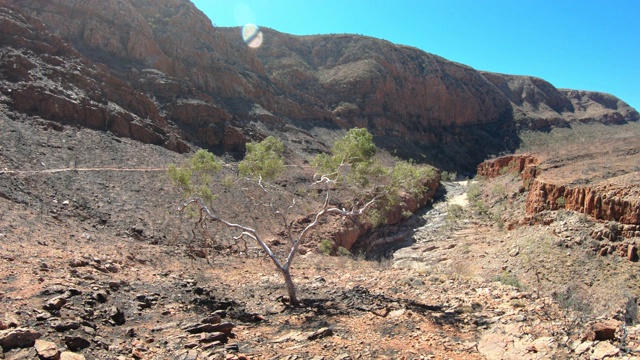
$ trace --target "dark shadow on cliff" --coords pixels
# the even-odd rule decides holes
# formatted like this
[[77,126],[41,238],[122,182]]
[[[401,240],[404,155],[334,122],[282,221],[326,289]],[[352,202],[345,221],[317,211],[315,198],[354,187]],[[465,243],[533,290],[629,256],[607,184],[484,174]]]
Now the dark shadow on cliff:
[[462,126],[449,126],[429,129],[427,135],[432,136],[436,141],[421,143],[402,138],[386,136],[376,138],[376,145],[401,158],[414,160],[420,163],[427,163],[435,166],[442,170],[451,172],[475,174],[477,165],[488,158],[499,155],[513,153],[521,144],[513,114],[513,110],[510,106],[496,122],[486,124]]

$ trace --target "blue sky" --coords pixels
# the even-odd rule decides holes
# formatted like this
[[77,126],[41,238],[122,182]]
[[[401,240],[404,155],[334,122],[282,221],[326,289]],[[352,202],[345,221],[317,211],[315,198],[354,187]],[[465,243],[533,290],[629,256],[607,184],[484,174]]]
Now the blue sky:
[[215,26],[239,26],[249,23],[296,35],[343,33],[366,35],[417,48],[478,69],[509,74],[530,75],[543,78],[559,88],[602,91],[615,95],[640,111],[640,1],[632,0],[441,0],[398,0],[394,1],[332,0],[192,0],[195,5],[206,14]]

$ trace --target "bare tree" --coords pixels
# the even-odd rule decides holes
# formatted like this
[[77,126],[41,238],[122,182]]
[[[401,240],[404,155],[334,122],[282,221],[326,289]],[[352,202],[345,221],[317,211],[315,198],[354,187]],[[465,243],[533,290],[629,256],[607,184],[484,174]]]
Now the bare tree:
[[[235,241],[248,239],[256,243],[270,258],[284,278],[290,303],[295,306],[299,303],[291,274],[291,267],[301,245],[319,224],[321,219],[332,214],[345,217],[361,217],[371,209],[390,204],[399,200],[398,192],[422,192],[425,188],[418,185],[424,183],[424,178],[435,174],[431,167],[420,167],[404,162],[399,162],[393,170],[386,169],[374,159],[376,151],[371,134],[365,129],[351,129],[345,137],[337,141],[332,150],[332,154],[321,154],[312,161],[313,165],[324,174],[315,174],[311,186],[322,189],[323,197],[319,207],[308,216],[308,224],[300,228],[298,218],[290,219],[290,212],[297,202],[294,195],[289,202],[270,199],[272,188],[262,183],[265,177],[273,180],[284,168],[284,162],[281,156],[285,146],[278,140],[270,136],[259,143],[247,144],[247,153],[245,159],[237,165],[241,175],[253,177],[253,182],[259,188],[258,193],[245,193],[245,198],[252,200],[250,207],[264,206],[279,219],[289,246],[288,252],[279,257],[270,247],[262,232],[242,221],[231,221],[228,214],[223,214],[222,208],[217,211],[207,204],[213,202],[216,196],[211,189],[213,179],[211,175],[222,168],[213,155],[202,150],[198,152],[182,167],[170,166],[169,173],[171,180],[183,190],[189,199],[182,205],[181,211],[189,207],[196,210],[197,218],[194,227],[203,226],[205,222],[211,221],[237,232],[232,236]],[[355,184],[354,188],[368,190],[360,193],[349,207],[332,205],[332,196],[335,190],[345,183]]]
[[227,227],[240,231],[240,235],[235,238],[247,237],[257,242],[259,245],[271,259],[283,276],[285,283],[290,303],[293,305],[298,305],[298,301],[294,284],[290,272],[291,266],[301,243],[307,236],[310,231],[318,225],[321,218],[332,213],[341,215],[347,217],[355,217],[363,215],[368,208],[372,206],[376,199],[375,197],[360,207],[349,210],[334,207],[330,207],[331,189],[332,184],[335,184],[337,176],[332,179],[326,175],[322,175],[319,180],[314,183],[317,185],[324,185],[325,189],[325,197],[322,207],[313,217],[313,221],[297,234],[293,231],[294,221],[288,220],[285,212],[276,209],[276,213],[282,216],[283,223],[291,247],[285,259],[279,259],[256,230],[246,226],[228,221],[217,216],[210,210],[201,198],[197,197],[191,199],[183,205],[183,209],[189,205],[193,205],[199,208],[200,214],[199,223],[207,219],[213,221],[217,222]]

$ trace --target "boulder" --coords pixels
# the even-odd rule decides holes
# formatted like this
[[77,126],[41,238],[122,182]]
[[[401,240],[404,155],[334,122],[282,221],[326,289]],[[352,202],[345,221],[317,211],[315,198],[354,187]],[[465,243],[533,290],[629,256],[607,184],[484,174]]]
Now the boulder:
[[34,347],[40,359],[47,360],[60,360],[60,352],[57,346],[54,342],[43,340],[37,339],[35,343]]
[[608,320],[606,321],[598,322],[592,326],[591,330],[588,335],[588,339],[592,341],[602,341],[615,340],[617,331],[620,327],[620,322],[615,320]]
[[85,356],[84,355],[72,352],[64,351],[66,352],[62,352],[60,356],[60,360],[85,360]]
[[14,329],[0,330],[0,346],[6,351],[10,349],[32,347],[35,343],[35,341],[41,337],[41,333],[37,331],[31,329],[21,328],[12,328]]

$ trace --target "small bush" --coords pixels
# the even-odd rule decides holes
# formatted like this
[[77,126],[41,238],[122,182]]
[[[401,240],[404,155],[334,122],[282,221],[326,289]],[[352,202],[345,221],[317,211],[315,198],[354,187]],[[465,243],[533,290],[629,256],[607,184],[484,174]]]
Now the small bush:
[[457,173],[456,172],[452,172],[444,171],[441,174],[441,181],[455,181],[457,177]]
[[516,288],[517,289],[522,289],[523,287],[516,276],[506,271],[492,278],[491,280],[495,282],[499,282],[505,285],[512,286]]
[[337,255],[340,256],[351,256],[351,252],[347,249],[344,247],[340,246],[337,251]]
[[240,174],[247,177],[261,178],[267,180],[276,178],[284,169],[284,160],[282,156],[284,152],[284,144],[278,139],[272,136],[269,136],[259,143],[253,142],[246,144],[246,148],[247,152],[244,159],[238,165]]
[[455,204],[449,204],[447,208],[447,220],[452,222],[461,219],[464,215],[464,209],[461,205]]
[[323,239],[318,246],[319,252],[325,255],[329,255],[333,252],[334,242],[330,240],[326,239]]
[[565,200],[564,196],[559,196],[561,197],[557,198],[556,203],[559,209],[560,208],[565,208],[566,202],[566,198]]

